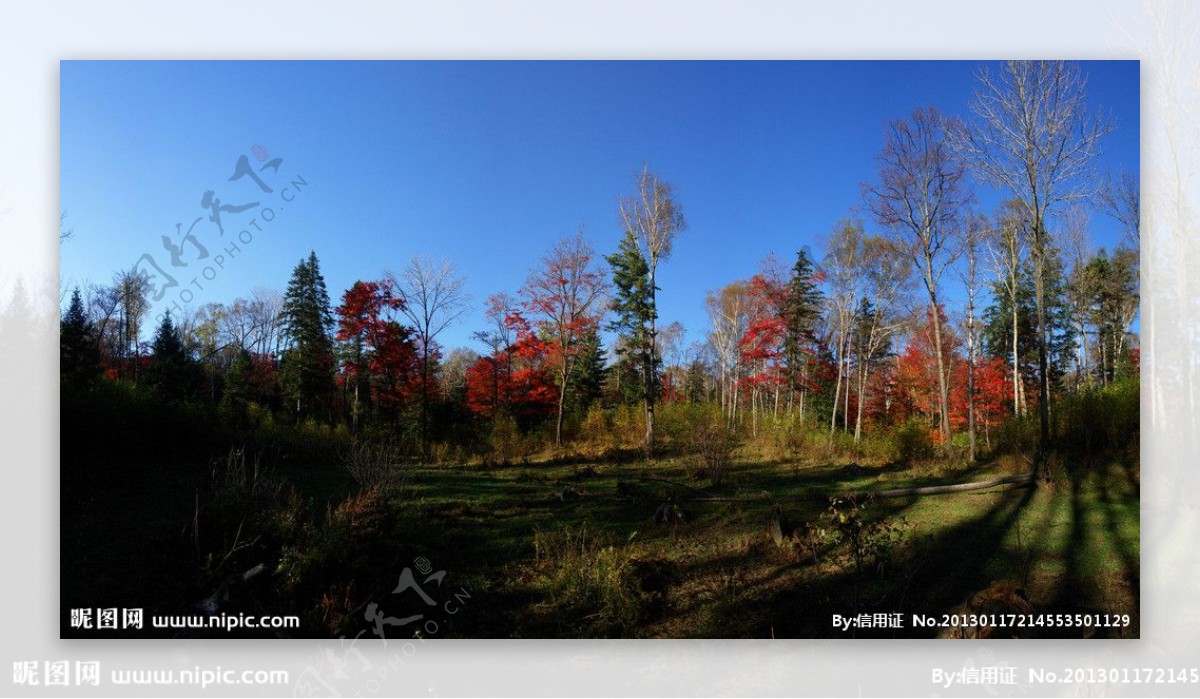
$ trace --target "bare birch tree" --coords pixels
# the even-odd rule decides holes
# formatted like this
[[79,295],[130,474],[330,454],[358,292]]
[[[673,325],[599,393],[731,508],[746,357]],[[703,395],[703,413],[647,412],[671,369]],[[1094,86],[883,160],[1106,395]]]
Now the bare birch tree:
[[1091,177],[1091,167],[1103,137],[1113,129],[1108,119],[1089,116],[1085,106],[1086,78],[1077,65],[1061,61],[1008,61],[996,75],[985,66],[978,73],[979,85],[970,107],[972,115],[968,127],[956,130],[955,140],[960,152],[971,161],[977,178],[1010,192],[1023,205],[1031,233],[1030,249],[1033,268],[1036,308],[1040,433],[1034,468],[1041,466],[1050,443],[1048,372],[1048,349],[1046,345],[1045,268],[1049,245],[1046,215],[1058,205],[1093,194],[1096,189]]
[[637,193],[619,200],[619,212],[625,229],[633,233],[641,248],[649,269],[650,312],[649,325],[649,367],[645,397],[646,425],[644,448],[652,454],[654,446],[654,420],[657,389],[656,380],[657,367],[656,332],[657,311],[656,298],[656,272],[659,263],[670,256],[675,236],[686,227],[682,212],[675,199],[672,185],[660,179],[645,166],[637,178]]
[[957,256],[958,215],[970,197],[966,187],[964,166],[949,141],[954,124],[932,107],[916,110],[909,119],[892,121],[886,130],[884,146],[878,157],[880,168],[877,183],[865,186],[866,202],[879,222],[893,232],[917,270],[927,292],[934,333],[934,345],[938,374],[940,433],[945,444],[950,438],[948,364],[945,354],[939,307],[941,275]]
[[428,449],[428,430],[431,376],[436,337],[464,313],[467,298],[463,288],[466,279],[459,276],[453,263],[445,259],[438,260],[415,255],[399,274],[388,272],[386,276],[400,293],[404,302],[403,313],[416,331],[421,369],[421,441],[423,450]]

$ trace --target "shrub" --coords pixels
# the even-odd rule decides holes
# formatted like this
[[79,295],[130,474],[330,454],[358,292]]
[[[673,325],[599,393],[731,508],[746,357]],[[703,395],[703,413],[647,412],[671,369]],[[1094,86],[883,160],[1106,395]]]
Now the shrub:
[[642,616],[645,599],[639,584],[635,559],[626,550],[609,544],[604,538],[589,534],[585,524],[573,532],[569,526],[560,531],[535,530],[533,540],[535,553],[534,586],[546,594],[547,600],[541,607],[560,623],[569,624],[573,631],[585,636],[602,637],[625,635],[634,629]]
[[601,458],[610,450],[618,446],[613,437],[610,419],[606,411],[598,404],[593,404],[588,410],[581,427],[580,432],[581,442],[590,455],[595,458]]
[[518,425],[513,417],[502,414],[495,417],[489,437],[490,457],[491,463],[506,464],[520,458],[522,454],[522,440]]
[[934,445],[927,425],[920,420],[912,419],[899,426],[893,434],[897,460],[906,463],[910,463],[930,458],[934,453]]
[[352,441],[343,451],[341,455],[342,464],[361,487],[385,490],[398,489],[402,486],[406,474],[403,459],[398,448],[390,441],[377,442],[360,439]]
[[713,485],[720,486],[732,462],[733,454],[738,445],[738,436],[735,430],[728,425],[724,418],[717,413],[692,425],[688,441],[689,450],[698,456],[703,474],[709,478]]
[[896,551],[903,543],[905,521],[893,522],[883,519],[869,519],[865,513],[872,498],[858,498],[846,496],[833,498],[826,513],[826,520],[835,543],[845,547],[847,557],[853,562],[855,573],[860,576],[871,570],[883,576],[887,566],[894,558]]
[[637,448],[643,444],[646,427],[644,410],[640,406],[622,405],[614,409],[611,432],[614,440],[619,448]]

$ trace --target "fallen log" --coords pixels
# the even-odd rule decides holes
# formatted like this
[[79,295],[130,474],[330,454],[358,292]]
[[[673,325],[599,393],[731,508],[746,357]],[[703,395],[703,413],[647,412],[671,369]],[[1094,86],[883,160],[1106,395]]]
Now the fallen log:
[[977,490],[1001,486],[1021,487],[1033,484],[1035,479],[1035,473],[1025,473],[1019,475],[1002,477],[989,480],[947,485],[902,488],[879,491],[869,491],[855,494],[860,496],[872,495],[876,497],[896,497],[941,494]]

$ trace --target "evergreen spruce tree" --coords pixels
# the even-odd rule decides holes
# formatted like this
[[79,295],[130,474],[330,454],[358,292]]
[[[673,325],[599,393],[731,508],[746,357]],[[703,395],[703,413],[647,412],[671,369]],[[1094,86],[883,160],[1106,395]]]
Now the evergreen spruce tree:
[[163,317],[153,340],[151,365],[147,373],[148,383],[161,397],[169,401],[182,400],[192,396],[196,391],[202,378],[202,370],[199,364],[190,354],[185,346],[180,333],[173,323],[169,310]]
[[87,319],[83,306],[80,292],[77,287],[73,292],[69,306],[60,323],[60,373],[62,386],[81,387],[88,386],[98,378],[101,370],[99,349],[94,325]]
[[[614,298],[612,308],[616,317],[607,327],[620,334],[622,339],[615,349],[618,359],[618,371],[622,380],[620,393],[629,396],[631,390],[636,390],[649,411],[653,403],[657,401],[659,392],[657,359],[653,350],[652,323],[655,318],[648,264],[632,231],[627,231],[616,253],[605,258],[612,269]],[[635,367],[640,381],[637,387],[628,386],[625,380],[628,367]],[[624,362],[629,362],[625,371],[619,366]]]
[[573,367],[568,398],[570,411],[579,416],[584,415],[593,403],[601,397],[607,372],[607,357],[598,332],[594,330],[584,335],[580,340],[580,349]]
[[808,367],[806,347],[810,345],[813,339],[815,324],[820,315],[824,295],[818,286],[815,267],[806,250],[802,249],[797,254],[797,259],[788,281],[781,311],[785,327],[784,346],[783,350],[786,375],[789,387],[794,392],[802,391]]
[[283,328],[287,344],[282,360],[282,370],[285,395],[298,420],[309,417],[331,422],[335,364],[331,332],[332,318],[328,294],[315,252],[311,252],[307,260],[301,260],[294,270],[286,291],[282,314]]

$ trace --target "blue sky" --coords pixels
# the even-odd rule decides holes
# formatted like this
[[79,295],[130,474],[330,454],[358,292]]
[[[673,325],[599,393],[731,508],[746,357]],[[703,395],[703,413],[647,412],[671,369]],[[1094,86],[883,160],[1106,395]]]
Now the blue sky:
[[[694,341],[706,333],[705,292],[754,273],[768,252],[788,261],[806,244],[818,253],[832,225],[861,206],[860,183],[873,178],[885,124],[929,103],[950,114],[965,115],[979,62],[69,62],[61,64],[61,202],[77,235],[62,246],[61,275],[64,286],[106,281],[148,252],[178,283],[154,309],[158,314],[187,287],[192,306],[247,296],[256,285],[283,289],[297,260],[316,249],[334,304],[355,279],[377,279],[385,268],[399,269],[414,253],[451,258],[466,277],[473,308],[441,338],[445,346],[475,345],[469,335],[483,326],[482,302],[495,292],[515,292],[552,242],[583,228],[599,254],[613,252],[621,236],[616,200],[632,190],[634,174],[644,163],[674,185],[688,224],[659,273],[661,321],[682,321]],[[1111,115],[1119,128],[1105,140],[1102,171],[1139,170],[1139,63],[1087,62],[1089,106]],[[184,268],[172,268],[160,239],[208,214],[199,204],[209,189],[227,206],[258,202],[259,207],[223,215],[224,235],[206,217],[192,230],[211,258],[198,262],[193,248],[183,248]],[[260,174],[269,194],[247,178],[228,181],[241,155],[258,171],[255,144],[283,163]],[[244,229],[253,237],[208,280],[201,273]],[[1118,238],[1115,222],[1096,212],[1091,217],[1094,244],[1111,247]],[[979,209],[990,213],[999,199],[997,192],[979,189]]]

